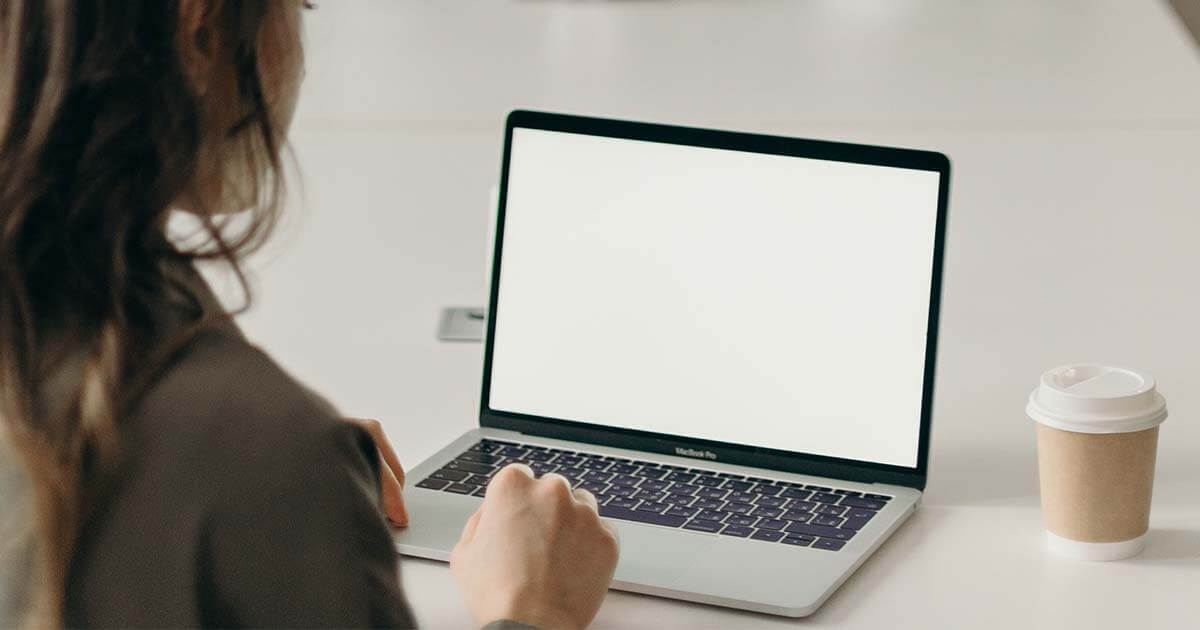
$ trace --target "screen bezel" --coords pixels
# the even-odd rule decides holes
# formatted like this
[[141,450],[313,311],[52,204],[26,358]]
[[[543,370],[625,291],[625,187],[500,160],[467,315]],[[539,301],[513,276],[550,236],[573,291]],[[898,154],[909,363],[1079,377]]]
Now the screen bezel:
[[[677,447],[712,453],[715,461],[796,473],[873,483],[888,483],[924,489],[927,476],[939,312],[940,307],[950,162],[944,154],[936,152],[853,144],[529,111],[516,109],[507,116],[501,172],[486,332],[480,413],[480,426],[511,430],[532,435],[677,456]],[[940,174],[932,268],[917,466],[909,467],[720,442],[490,409],[490,392],[496,312],[498,302],[509,171],[514,128],[524,128],[645,141],[931,171]]]

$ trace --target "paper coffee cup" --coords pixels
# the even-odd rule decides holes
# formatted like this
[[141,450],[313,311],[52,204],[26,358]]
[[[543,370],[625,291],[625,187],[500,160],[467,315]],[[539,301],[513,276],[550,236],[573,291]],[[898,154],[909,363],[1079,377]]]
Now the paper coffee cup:
[[1141,553],[1148,528],[1159,424],[1167,417],[1166,405],[1151,376],[1130,370],[1093,364],[1075,364],[1052,369],[1043,374],[1039,386],[1030,395],[1026,413],[1037,422],[1039,470],[1042,508],[1049,549],[1063,555],[1086,560],[1116,560]]

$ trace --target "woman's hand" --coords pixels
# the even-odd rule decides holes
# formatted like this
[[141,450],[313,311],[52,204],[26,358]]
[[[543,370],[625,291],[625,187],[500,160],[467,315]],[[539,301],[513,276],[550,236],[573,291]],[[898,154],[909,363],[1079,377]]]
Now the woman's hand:
[[388,520],[394,525],[404,528],[408,523],[408,515],[402,493],[405,476],[404,471],[378,420],[370,419],[347,418],[347,420],[364,428],[372,437],[378,450],[382,464],[380,468],[380,481],[382,508]]
[[481,506],[468,521],[449,561],[474,619],[482,625],[503,618],[550,629],[578,629],[590,624],[606,593],[618,560],[618,541],[615,529],[598,516],[596,498],[584,489],[571,490],[566,479],[552,473],[535,480],[532,471],[523,464],[513,464],[499,471],[490,483]]

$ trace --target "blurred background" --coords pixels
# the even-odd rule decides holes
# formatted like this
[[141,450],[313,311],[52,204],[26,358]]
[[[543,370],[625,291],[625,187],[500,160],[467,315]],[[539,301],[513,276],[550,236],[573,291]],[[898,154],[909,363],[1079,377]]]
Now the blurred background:
[[[1155,505],[1194,505],[1200,478],[1195,456],[1200,439],[1200,247],[1200,157],[1200,63],[1195,42],[1170,4],[1160,0],[1014,0],[1006,2],[948,2],[932,0],[472,1],[326,0],[307,17],[307,78],[291,136],[300,172],[279,237],[251,262],[258,302],[241,320],[249,336],[348,414],[380,417],[410,465],[476,423],[482,348],[478,343],[440,343],[435,336],[439,309],[485,303],[489,190],[498,180],[504,116],[515,107],[943,151],[953,162],[928,511],[989,520],[988,508],[1013,507],[1038,532],[1035,440],[1023,403],[1044,369],[1072,361],[1099,361],[1143,369],[1157,376],[1173,415],[1163,427]],[[1156,511],[1156,527],[1198,522],[1196,511]],[[1180,12],[1200,19],[1190,1]]]

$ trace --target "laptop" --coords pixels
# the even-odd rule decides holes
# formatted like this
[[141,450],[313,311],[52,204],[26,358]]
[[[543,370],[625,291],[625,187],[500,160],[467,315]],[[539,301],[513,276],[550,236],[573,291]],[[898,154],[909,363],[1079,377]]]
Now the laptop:
[[404,496],[415,519],[394,537],[402,554],[446,561],[493,474],[511,462],[525,462],[539,475],[554,471],[597,496],[600,513],[618,528],[622,550],[611,588],[799,618],[811,614],[917,509],[926,480],[949,173],[949,160],[940,153],[514,110],[507,118],[485,340],[479,424],[409,472]]

